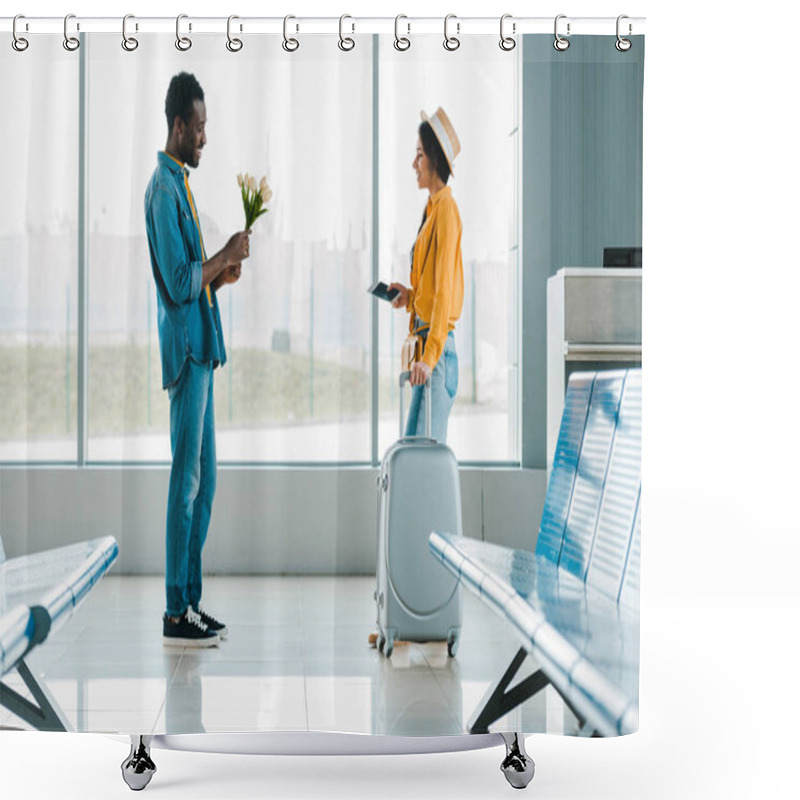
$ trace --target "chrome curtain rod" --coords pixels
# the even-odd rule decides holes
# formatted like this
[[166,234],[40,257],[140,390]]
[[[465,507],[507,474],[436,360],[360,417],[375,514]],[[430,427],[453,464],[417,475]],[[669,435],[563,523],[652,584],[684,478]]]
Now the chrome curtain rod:
[[[226,34],[232,30],[235,34],[284,34],[287,27],[291,34],[394,34],[398,31],[403,35],[442,34],[447,23],[449,35],[454,36],[498,33],[502,17],[459,17],[453,14],[446,17],[421,17],[400,15],[396,17],[303,17],[290,15],[286,17],[201,17],[181,14],[180,29],[185,34]],[[621,35],[625,37],[644,33],[646,18],[622,16],[620,23],[617,18],[571,17],[565,14],[555,17],[517,17],[503,14],[503,28],[506,35],[558,32],[562,36],[587,35]],[[64,33],[66,27],[68,36],[77,33],[123,33],[123,17],[85,17],[70,14],[67,18],[26,16],[21,14],[16,17],[0,17],[0,31],[10,33],[16,29],[18,36]],[[126,34],[167,33],[176,31],[176,17],[141,17],[126,15]]]

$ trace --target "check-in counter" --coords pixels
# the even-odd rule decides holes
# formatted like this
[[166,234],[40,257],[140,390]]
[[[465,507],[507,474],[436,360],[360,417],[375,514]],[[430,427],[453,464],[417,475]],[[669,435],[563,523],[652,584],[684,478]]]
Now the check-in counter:
[[572,371],[623,368],[641,365],[642,341],[641,309],[642,305],[641,268],[567,268],[561,269],[548,280],[547,291],[547,462],[548,478],[553,461],[563,407],[567,381]]

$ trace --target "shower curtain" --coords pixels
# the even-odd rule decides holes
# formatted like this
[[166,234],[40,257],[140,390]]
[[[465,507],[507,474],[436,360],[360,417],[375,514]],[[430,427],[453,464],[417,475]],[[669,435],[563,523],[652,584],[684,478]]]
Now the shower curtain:
[[[419,189],[413,168],[421,116],[444,109],[461,143],[449,185],[460,214],[464,301],[454,330],[460,377],[447,440],[461,464],[464,535],[533,552],[548,470],[548,281],[562,269],[637,270],[641,267],[642,111],[644,36],[632,35],[630,48],[617,48],[612,30],[586,35],[523,33],[461,35],[454,19],[443,32],[418,34],[396,20],[394,33],[367,34],[344,19],[336,33],[306,35],[288,19],[283,34],[251,35],[230,20],[227,33],[177,27],[177,33],[138,33],[132,19],[125,48],[119,33],[74,31],[80,46],[69,49],[62,34],[28,34],[24,51],[2,39],[0,283],[0,520],[7,559],[110,533],[119,543],[119,560],[63,631],[31,653],[32,669],[44,675],[74,730],[167,734],[317,730],[407,736],[464,734],[474,708],[513,648],[513,638],[475,601],[465,605],[462,650],[452,659],[435,644],[408,643],[387,660],[366,642],[374,620],[375,478],[383,453],[397,437],[399,359],[409,315],[366,294],[374,280],[410,282],[410,257],[430,194]],[[213,372],[218,478],[203,566],[211,611],[226,618],[231,637],[212,652],[162,647],[164,537],[171,452],[169,393],[164,390],[159,328],[163,323],[148,243],[144,196],[168,136],[164,97],[173,75],[192,73],[203,89],[207,118],[201,158],[186,175],[205,254],[210,258],[245,226],[241,183],[248,174],[269,184],[268,212],[254,222],[239,280],[218,290],[215,302],[228,362]],[[555,692],[550,691],[497,722],[497,731],[578,733],[577,721]],[[598,364],[591,354],[567,364],[567,371],[641,364],[641,348],[629,359],[623,348]],[[611,311],[624,329],[642,309],[627,301]],[[2,726],[17,725],[3,708]]]

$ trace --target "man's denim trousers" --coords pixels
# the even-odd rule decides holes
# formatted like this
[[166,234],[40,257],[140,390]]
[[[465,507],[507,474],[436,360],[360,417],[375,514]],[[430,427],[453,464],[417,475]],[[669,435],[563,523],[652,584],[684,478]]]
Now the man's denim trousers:
[[171,616],[181,616],[190,604],[197,610],[202,595],[202,551],[207,534],[216,485],[216,461],[212,363],[200,364],[187,357],[177,382],[169,387],[172,462],[168,495],[166,533],[166,611]]

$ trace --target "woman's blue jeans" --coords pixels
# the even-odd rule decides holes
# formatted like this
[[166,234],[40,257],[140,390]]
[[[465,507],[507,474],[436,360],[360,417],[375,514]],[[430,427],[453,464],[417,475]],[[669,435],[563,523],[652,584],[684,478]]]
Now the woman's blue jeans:
[[[441,443],[446,443],[448,421],[458,387],[459,370],[454,338],[452,330],[446,338],[444,350],[431,375],[431,437]],[[405,434],[407,436],[426,436],[426,406],[423,395],[424,386],[413,387]]]
[[172,463],[169,486],[166,529],[166,612],[171,616],[181,616],[190,604],[197,610],[202,592],[202,567],[201,554],[207,535],[216,485],[216,462],[212,364],[199,364],[187,358],[177,382],[169,387]]

